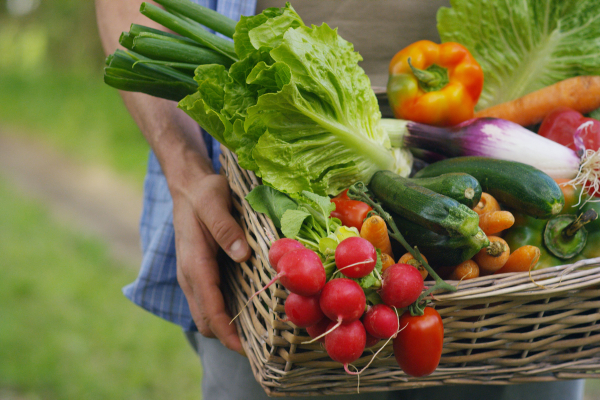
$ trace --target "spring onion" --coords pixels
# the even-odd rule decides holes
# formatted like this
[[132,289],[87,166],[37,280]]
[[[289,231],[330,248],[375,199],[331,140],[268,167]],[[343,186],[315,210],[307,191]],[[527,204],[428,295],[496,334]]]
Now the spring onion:
[[[595,190],[599,190],[600,152],[588,149],[576,151],[539,135],[515,123],[506,120],[494,118],[475,118],[453,127],[445,128],[431,126],[410,121],[386,119],[382,120],[394,147],[405,146],[422,150],[446,157],[469,156],[479,156],[525,163],[533,166],[548,174],[552,178],[566,178]],[[580,132],[575,134],[576,139]]]

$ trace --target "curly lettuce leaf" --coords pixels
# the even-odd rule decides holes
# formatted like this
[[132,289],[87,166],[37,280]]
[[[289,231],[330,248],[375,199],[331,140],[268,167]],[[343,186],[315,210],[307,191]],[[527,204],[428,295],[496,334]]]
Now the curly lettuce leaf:
[[254,171],[267,184],[285,193],[299,193],[305,190],[323,195],[336,194],[358,180],[368,182],[376,170],[393,170],[407,176],[412,159],[403,152],[391,149],[389,136],[380,123],[381,117],[377,100],[371,88],[369,79],[357,63],[363,59],[352,46],[327,25],[307,27],[289,4],[281,9],[268,9],[263,14],[242,19],[236,28],[235,47],[240,60],[232,65],[228,71],[211,66],[200,66],[196,71],[195,79],[199,84],[199,92],[187,97],[180,102],[179,106],[220,142],[237,154],[240,166]]
[[450,0],[451,8],[440,8],[437,15],[438,31],[443,42],[453,41],[464,44],[481,65],[484,72],[484,87],[476,109],[481,109],[518,98],[526,94],[570,77],[581,75],[600,75],[600,2],[596,0],[511,0],[499,1]]

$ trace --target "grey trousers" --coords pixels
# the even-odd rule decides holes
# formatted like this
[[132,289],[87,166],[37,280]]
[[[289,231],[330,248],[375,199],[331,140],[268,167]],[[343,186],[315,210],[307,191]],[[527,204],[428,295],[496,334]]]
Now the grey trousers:
[[[350,395],[341,395],[317,397],[291,397],[300,400],[314,400],[318,398],[325,400],[386,400],[390,399],[407,400],[556,400],[583,400],[584,381],[580,380],[556,382],[490,386],[486,385],[455,385],[417,389],[411,389],[378,393],[369,393]],[[186,336],[192,346],[199,356],[203,366],[202,391],[202,400],[265,400],[269,398],[254,378],[248,360],[237,353],[226,349],[218,340],[206,338],[197,332],[187,332]]]

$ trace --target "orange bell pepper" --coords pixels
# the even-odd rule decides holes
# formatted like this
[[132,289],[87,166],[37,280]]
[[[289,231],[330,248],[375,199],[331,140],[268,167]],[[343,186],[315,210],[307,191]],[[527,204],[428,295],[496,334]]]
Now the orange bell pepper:
[[387,88],[388,98],[396,118],[439,126],[451,126],[473,118],[475,106],[481,93],[483,85],[483,71],[479,64],[464,46],[453,42],[438,44],[423,39],[410,45],[394,55],[389,66],[389,78]]

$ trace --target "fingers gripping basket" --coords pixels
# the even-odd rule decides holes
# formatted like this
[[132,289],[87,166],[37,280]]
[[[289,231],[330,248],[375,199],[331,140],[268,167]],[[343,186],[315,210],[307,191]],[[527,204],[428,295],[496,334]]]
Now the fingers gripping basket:
[[[360,377],[360,392],[380,391],[449,384],[504,384],[600,377],[600,291],[600,257],[572,264],[526,273],[516,273],[482,277],[460,283],[457,292],[437,295],[433,303],[443,319],[445,331],[444,348],[440,365],[432,375],[422,378],[408,377],[398,366],[393,356],[390,342]],[[254,212],[244,198],[259,182],[253,173],[240,168],[234,155],[224,147],[221,161],[233,193],[234,213],[241,223],[253,252],[250,261],[239,264],[230,263],[224,269],[226,292],[232,314],[241,313],[236,322],[255,377],[270,396],[312,395],[357,393],[358,379],[343,372],[342,365],[329,358],[319,343],[302,344],[310,339],[305,331],[283,321],[286,290],[279,284],[275,284],[255,298],[244,308],[251,295],[270,281],[275,272],[268,263],[267,255],[271,239],[278,237],[272,222],[263,215]],[[376,346],[366,351],[354,365],[359,369],[367,364],[375,351],[386,342],[382,341]]]

